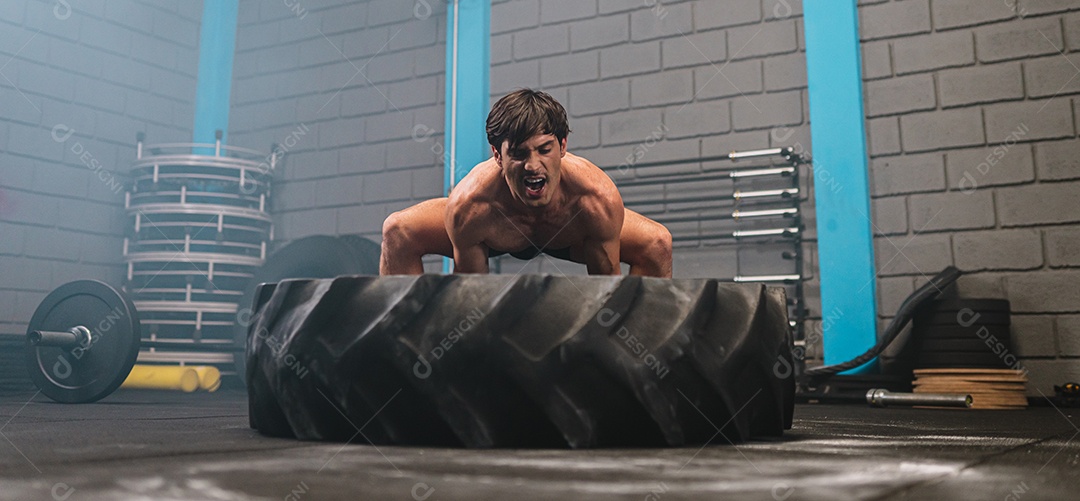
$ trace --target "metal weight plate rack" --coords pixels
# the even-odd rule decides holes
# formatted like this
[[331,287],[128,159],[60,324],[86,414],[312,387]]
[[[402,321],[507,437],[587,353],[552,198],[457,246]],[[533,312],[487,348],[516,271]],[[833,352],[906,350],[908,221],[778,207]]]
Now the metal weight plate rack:
[[141,319],[143,341],[152,341],[152,348],[143,348],[138,357],[139,363],[173,363],[217,366],[224,374],[233,374],[233,352],[243,347],[235,346],[233,333],[242,291],[266,257],[268,243],[273,239],[273,224],[267,209],[271,193],[271,178],[278,154],[267,155],[253,150],[222,145],[220,131],[214,144],[179,143],[144,145],[144,135],[137,135],[136,158],[131,168],[132,184],[126,195],[125,206],[130,230],[124,241],[124,257],[127,268],[125,288],[132,297]]
[[788,293],[789,317],[797,347],[804,343],[807,312],[804,284],[807,279],[803,245],[804,234],[803,205],[808,199],[809,181],[804,171],[811,163],[809,156],[788,147],[728,153],[722,156],[633,164],[631,173],[620,167],[621,172],[608,171],[615,179],[633,178],[618,181],[626,206],[668,226],[677,249],[696,246],[719,249],[734,247],[734,274],[721,279],[737,282],[761,282],[784,286]]

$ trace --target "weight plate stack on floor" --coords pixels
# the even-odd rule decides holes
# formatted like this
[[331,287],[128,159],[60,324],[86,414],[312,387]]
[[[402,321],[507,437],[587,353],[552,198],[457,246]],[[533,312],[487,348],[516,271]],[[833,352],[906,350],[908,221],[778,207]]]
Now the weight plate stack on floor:
[[1021,370],[981,368],[929,368],[914,371],[914,393],[939,393],[966,394],[972,397],[971,409],[1022,409],[1027,407],[1026,389],[1027,377],[1026,371]]
[[999,369],[1007,368],[1010,362],[1015,363],[1015,358],[1011,357],[1010,308],[1007,300],[993,299],[969,299],[959,298],[930,301],[915,314],[913,321],[913,334],[918,350],[915,367],[919,369],[942,368],[976,368]]
[[632,277],[518,275],[425,275],[380,277],[358,276],[318,280],[291,280],[260,287],[247,350],[247,378],[251,426],[267,435],[316,440],[364,440],[372,443],[480,447],[548,447],[665,446],[736,443],[754,436],[778,436],[791,425],[794,395],[790,334],[784,290],[756,284],[733,284],[704,279],[678,280]]
[[125,289],[131,294],[142,320],[144,340],[155,341],[154,348],[142,350],[139,362],[213,365],[226,374],[233,373],[235,353],[244,349],[233,340],[238,308],[246,286],[266,258],[267,246],[273,237],[272,219],[268,212],[274,156],[241,148],[214,145],[170,144],[144,147],[141,137],[137,146],[137,158],[132,167],[132,184],[126,198],[126,209],[131,227],[123,245],[127,272]]

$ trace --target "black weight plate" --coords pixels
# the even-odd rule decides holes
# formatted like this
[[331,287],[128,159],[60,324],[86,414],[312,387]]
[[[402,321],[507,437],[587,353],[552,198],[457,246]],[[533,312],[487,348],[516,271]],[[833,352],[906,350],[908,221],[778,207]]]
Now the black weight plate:
[[1010,304],[1008,300],[1002,299],[983,299],[953,298],[930,301],[920,306],[920,311],[950,311],[955,312],[966,309],[982,312],[1010,312]]
[[919,368],[929,367],[928,363],[938,367],[974,367],[1005,368],[1006,364],[1001,357],[991,352],[980,353],[966,352],[937,352],[935,353],[920,353],[916,360],[916,367]]
[[948,311],[926,312],[916,315],[914,319],[915,326],[924,325],[956,326],[961,325],[1010,325],[1010,315],[1006,312],[981,312],[972,310],[970,311]]
[[1003,365],[990,365],[978,363],[958,362],[930,363],[917,363],[914,368],[915,370],[922,369],[1007,369],[1010,368]]
[[379,272],[379,268],[381,253],[381,244],[359,235],[341,235],[338,238],[349,246],[353,250],[357,257],[357,262],[361,264],[360,270],[359,274],[366,274],[377,275]]
[[134,304],[124,295],[107,284],[93,280],[79,280],[62,285],[47,295],[33,315],[26,334],[36,330],[65,331],[81,324],[92,332],[92,341],[88,347],[61,348],[31,346],[27,335],[25,362],[31,378],[43,394],[56,401],[67,403],[83,403],[96,401],[114,392],[131,371],[139,352],[140,324]]
[[[998,342],[993,342],[989,347],[984,340],[976,338],[968,339],[947,339],[926,339],[922,341],[921,348],[921,353],[942,352],[991,352]],[[1010,344],[1007,339],[1000,339],[996,340],[1001,342],[1008,348]]]
[[1010,339],[1010,328],[1006,325],[976,325],[965,327],[957,325],[949,326],[916,326],[913,330],[913,335],[923,340],[936,339],[987,339],[992,336],[998,339]]

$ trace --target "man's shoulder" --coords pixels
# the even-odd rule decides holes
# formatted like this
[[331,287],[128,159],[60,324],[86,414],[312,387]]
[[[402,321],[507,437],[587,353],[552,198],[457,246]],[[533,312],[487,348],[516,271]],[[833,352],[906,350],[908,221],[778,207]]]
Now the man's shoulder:
[[621,206],[622,202],[617,186],[608,174],[590,161],[575,154],[571,159],[575,167],[574,171],[575,183],[580,194],[584,198],[594,201],[601,206],[612,204]]
[[[474,175],[471,171],[449,194],[447,206],[447,219],[452,233],[471,232],[483,227],[491,212],[492,191],[489,178],[491,173],[486,174],[482,172],[474,173],[483,175]],[[482,168],[484,163],[477,167]]]
[[590,161],[575,154],[571,159],[576,167],[574,174],[579,207],[582,213],[588,217],[584,218],[585,223],[593,231],[605,232],[610,226],[611,222],[620,218],[624,210],[622,198],[613,180],[601,169]]
[[453,187],[448,195],[451,204],[467,202],[474,202],[489,196],[491,185],[493,180],[492,165],[494,161],[490,159],[488,161],[482,162],[476,166],[459,182]]

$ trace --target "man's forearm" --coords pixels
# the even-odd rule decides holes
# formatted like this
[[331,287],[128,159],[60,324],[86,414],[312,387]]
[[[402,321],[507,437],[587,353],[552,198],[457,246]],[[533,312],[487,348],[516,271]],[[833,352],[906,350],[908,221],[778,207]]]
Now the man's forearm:
[[593,275],[617,275],[621,274],[619,254],[619,240],[586,246],[586,257],[585,261],[588,274]]
[[485,247],[481,245],[476,245],[465,248],[459,248],[455,246],[454,253],[454,259],[455,263],[454,272],[459,273],[485,274],[489,272],[487,252]]

